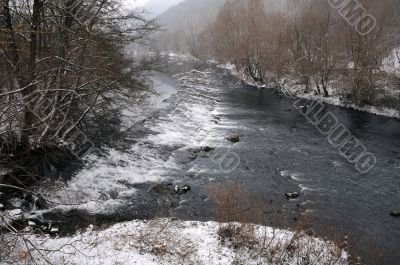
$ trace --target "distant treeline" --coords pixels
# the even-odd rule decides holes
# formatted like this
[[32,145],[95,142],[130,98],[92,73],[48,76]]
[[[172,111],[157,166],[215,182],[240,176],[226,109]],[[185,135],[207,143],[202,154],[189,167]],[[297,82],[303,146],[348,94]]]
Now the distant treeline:
[[[211,24],[204,22],[207,26],[195,35],[196,45],[186,45],[185,50],[198,57],[206,59],[215,58],[221,62],[232,63],[239,69],[243,70],[256,81],[267,83],[273,81],[279,84],[282,77],[289,74],[299,79],[306,89],[325,96],[329,96],[328,84],[334,79],[343,82],[349,89],[349,96],[356,104],[369,104],[375,97],[375,85],[388,77],[380,71],[383,59],[392,54],[393,50],[400,46],[400,2],[396,0],[361,0],[357,1],[331,0],[298,0],[294,1],[248,0],[227,0]],[[187,35],[188,43],[190,44],[191,35]]]

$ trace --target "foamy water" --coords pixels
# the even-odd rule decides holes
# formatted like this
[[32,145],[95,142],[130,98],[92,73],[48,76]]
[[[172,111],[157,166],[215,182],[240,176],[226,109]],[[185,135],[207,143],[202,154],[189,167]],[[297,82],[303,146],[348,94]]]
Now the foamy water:
[[123,151],[110,148],[106,148],[101,156],[93,155],[86,157],[85,167],[81,170],[66,184],[58,183],[58,187],[50,192],[43,191],[51,200],[62,205],[73,204],[80,204],[80,207],[92,210],[108,207],[114,207],[123,202],[124,198],[128,196],[134,196],[136,190],[131,186],[134,184],[150,182],[159,182],[171,177],[171,172],[179,171],[181,166],[174,158],[172,154],[176,150],[192,147],[201,146],[210,134],[215,124],[211,122],[216,113],[215,108],[215,99],[212,94],[214,88],[210,88],[209,72],[194,71],[177,75],[174,80],[169,79],[165,76],[155,75],[152,79],[156,93],[148,99],[147,109],[138,116],[130,110],[124,110],[124,129],[134,127],[138,122],[151,132],[130,147]]

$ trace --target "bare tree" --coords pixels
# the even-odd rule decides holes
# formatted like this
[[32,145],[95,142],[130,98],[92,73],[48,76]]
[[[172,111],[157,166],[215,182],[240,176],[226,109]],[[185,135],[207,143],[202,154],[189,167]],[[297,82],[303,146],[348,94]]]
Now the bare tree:
[[[314,0],[282,1],[280,5],[272,5],[272,1],[253,1],[229,0],[222,8],[214,24],[207,29],[205,35],[212,41],[208,42],[214,52],[210,55],[222,61],[228,61],[234,63],[238,68],[243,70],[256,81],[265,82],[282,78],[284,74],[296,75],[304,86],[306,91],[313,91],[328,98],[330,82],[335,78],[339,81],[347,81],[354,101],[358,104],[371,103],[374,97],[376,80],[383,77],[377,74],[384,58],[390,54],[400,45],[399,38],[399,23],[397,17],[400,5],[394,0],[375,1],[371,0],[363,0],[355,7],[349,4],[336,11],[327,1]],[[370,14],[377,20],[376,27],[367,34],[362,34],[363,21],[356,23],[364,14]]]
[[100,112],[107,111],[116,100],[129,100],[139,91],[145,88],[141,74],[151,66],[149,62],[129,59],[123,52],[127,44],[144,44],[149,36],[157,27],[153,21],[145,19],[142,13],[122,9],[118,1],[112,0],[60,0],[54,1],[36,0],[20,1],[1,0],[1,18],[0,22],[1,34],[0,59],[4,65],[0,71],[7,81],[2,83],[0,97],[2,113],[0,123],[0,136],[3,142],[9,141],[12,134],[16,136],[20,145],[29,148],[36,145],[56,145],[67,137],[77,128],[83,126],[89,116],[94,117]]

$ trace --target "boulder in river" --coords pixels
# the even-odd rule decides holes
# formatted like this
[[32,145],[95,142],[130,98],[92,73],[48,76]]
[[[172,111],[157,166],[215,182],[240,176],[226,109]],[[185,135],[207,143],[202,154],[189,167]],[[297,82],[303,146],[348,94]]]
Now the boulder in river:
[[188,185],[184,185],[180,187],[179,185],[175,185],[174,187],[174,191],[176,194],[180,194],[180,195],[188,193],[191,189],[192,188]]
[[292,192],[294,193],[285,193],[286,198],[289,199],[295,199],[299,197],[301,195],[297,192]]
[[49,234],[55,234],[59,233],[59,227],[58,226],[55,226],[51,227],[51,228],[49,232],[51,233]]
[[189,185],[185,185],[180,188],[181,193],[186,193],[190,191],[191,189],[191,187]]
[[400,210],[395,210],[391,212],[390,215],[394,217],[400,217]]
[[213,150],[215,148],[212,148],[208,146],[205,146],[200,149],[204,152],[209,152]]
[[190,151],[190,152],[195,154],[200,152],[201,150],[201,148],[192,148],[188,150]]
[[152,188],[152,191],[161,195],[169,195],[176,194],[180,195],[188,193],[191,189],[192,188],[188,185],[178,186],[180,185],[174,185],[171,183],[160,183],[162,184],[158,184]]
[[233,143],[236,143],[240,141],[240,135],[231,135],[227,137],[227,140]]

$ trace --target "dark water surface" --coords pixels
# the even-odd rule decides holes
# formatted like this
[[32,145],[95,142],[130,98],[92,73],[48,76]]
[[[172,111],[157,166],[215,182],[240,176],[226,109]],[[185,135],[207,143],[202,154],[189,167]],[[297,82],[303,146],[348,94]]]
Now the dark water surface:
[[[281,224],[293,224],[292,220],[299,219],[305,214],[310,219],[311,225],[320,235],[324,234],[341,237],[347,234],[356,252],[363,256],[371,264],[400,264],[400,219],[389,216],[389,212],[400,207],[400,124],[398,120],[340,107],[326,105],[327,110],[332,112],[377,158],[377,165],[367,174],[361,174],[330,145],[326,137],[322,135],[292,107],[294,100],[282,96],[275,91],[263,90],[250,86],[241,84],[224,70],[213,68],[210,78],[220,90],[216,95],[220,99],[216,107],[221,122],[210,133],[211,143],[228,152],[234,152],[240,159],[240,165],[230,173],[221,172],[218,162],[201,159],[195,160],[193,164],[206,170],[195,176],[193,183],[197,184],[199,193],[206,192],[204,187],[219,180],[239,182],[250,194],[262,197],[261,203],[275,205],[267,215],[275,215],[270,220],[281,220]],[[182,215],[207,219],[208,211],[202,205],[199,194],[194,193],[193,198],[182,204],[180,211]],[[222,138],[231,134],[241,134],[241,141],[233,145]],[[302,193],[298,201],[287,201],[284,194],[295,191]],[[259,200],[252,205],[257,208]]]

